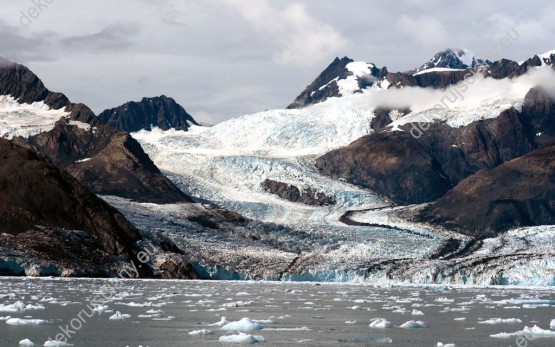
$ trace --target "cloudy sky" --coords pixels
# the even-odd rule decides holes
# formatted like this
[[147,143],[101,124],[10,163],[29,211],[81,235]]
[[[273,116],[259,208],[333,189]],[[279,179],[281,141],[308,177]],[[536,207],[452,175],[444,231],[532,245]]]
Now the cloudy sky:
[[555,48],[551,35],[555,26],[555,7],[550,0],[528,1],[524,7],[521,1],[493,1],[473,0],[462,2],[449,2],[449,8],[440,0],[311,0],[301,1],[279,0],[31,0],[0,0],[2,10],[0,20],[0,55],[29,66],[51,90],[64,92],[72,101],[85,103],[98,112],[144,96],[168,95],[174,98],[199,120],[213,124],[238,115],[287,106],[336,56],[347,56],[385,66],[391,71],[403,71],[422,64],[439,51],[449,47],[463,47],[474,51],[478,56],[492,60],[504,57],[518,61]]

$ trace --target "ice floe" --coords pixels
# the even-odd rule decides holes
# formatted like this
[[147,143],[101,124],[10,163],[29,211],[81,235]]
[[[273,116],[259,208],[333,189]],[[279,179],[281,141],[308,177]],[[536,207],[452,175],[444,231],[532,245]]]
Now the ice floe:
[[211,330],[207,329],[203,329],[199,330],[195,330],[188,333],[189,335],[196,336],[205,336],[212,335],[215,333]]
[[413,321],[411,320],[401,325],[400,328],[411,329],[416,329],[427,328],[428,326],[428,324],[422,321]]
[[369,325],[369,327],[373,328],[382,329],[386,329],[393,328],[396,326],[389,321],[383,318],[376,318],[378,319],[374,319]]
[[501,324],[513,324],[522,323],[522,320],[521,320],[517,318],[510,318],[506,319],[498,318],[493,318],[486,320],[477,322],[480,324],[488,324],[492,325]]
[[247,334],[240,332],[239,334],[233,335],[221,336],[219,339],[220,342],[225,343],[239,343],[250,344],[255,343],[264,342],[265,340],[263,336]]
[[238,321],[228,323],[221,327],[222,330],[233,331],[247,332],[256,331],[264,329],[265,328],[261,325],[252,321],[250,318],[246,317]]
[[129,314],[123,314],[119,311],[118,310],[115,314],[109,317],[110,320],[125,320],[131,318],[131,315]]
[[52,324],[52,322],[47,320],[37,319],[14,318],[11,318],[6,321],[6,324],[11,325],[41,325]]
[[524,330],[511,333],[506,333],[504,332],[496,334],[490,335],[491,337],[496,338],[512,338],[517,337],[542,338],[555,338],[555,331],[549,330],[545,330],[535,325],[531,328],[527,326],[523,329]]

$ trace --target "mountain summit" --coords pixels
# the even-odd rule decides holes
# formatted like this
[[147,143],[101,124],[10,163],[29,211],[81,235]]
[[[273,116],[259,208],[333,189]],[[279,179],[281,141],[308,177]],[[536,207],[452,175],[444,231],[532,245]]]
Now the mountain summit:
[[116,108],[105,110],[98,116],[101,121],[113,128],[121,131],[134,132],[145,129],[150,131],[154,126],[166,131],[172,128],[178,130],[187,130],[192,125],[199,125],[187,111],[172,98],[163,95],[158,97],[144,98],[138,102],[128,102]]
[[[290,109],[301,108],[311,104],[322,102],[329,98],[345,96],[356,93],[360,93],[366,88],[374,85],[381,87],[380,82],[388,73],[386,68],[377,68],[373,63],[360,62],[356,62],[346,56],[342,58],[337,58],[309,85],[305,89],[288,107]],[[385,84],[384,88],[388,87]]]
[[416,73],[426,70],[436,68],[459,69],[467,69],[490,64],[490,61],[481,59],[475,56],[474,53],[466,49],[447,49],[443,51],[435,54],[434,57],[414,71]]

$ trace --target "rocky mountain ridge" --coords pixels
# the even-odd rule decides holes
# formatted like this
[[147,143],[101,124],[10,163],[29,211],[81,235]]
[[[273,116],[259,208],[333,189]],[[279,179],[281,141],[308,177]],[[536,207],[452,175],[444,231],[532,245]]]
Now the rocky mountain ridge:
[[148,98],[144,98],[138,102],[128,102],[118,107],[106,110],[100,113],[98,117],[101,122],[117,130],[129,132],[134,132],[142,130],[150,130],[155,127],[164,130],[174,129],[187,131],[191,125],[200,125],[187,113],[184,108],[177,103],[174,99],[163,96]]

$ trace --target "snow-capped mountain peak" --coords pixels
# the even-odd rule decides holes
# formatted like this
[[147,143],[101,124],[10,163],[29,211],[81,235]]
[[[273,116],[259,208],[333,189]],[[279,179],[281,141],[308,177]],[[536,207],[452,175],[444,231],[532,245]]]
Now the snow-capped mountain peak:
[[491,62],[479,58],[471,51],[467,49],[453,49],[451,48],[435,54],[433,58],[414,71],[417,73],[426,70],[437,68],[460,69],[467,69],[490,64]]
[[388,83],[381,84],[388,72],[386,67],[378,68],[375,64],[353,60],[347,57],[341,59],[336,58],[288,107],[289,108],[301,108],[310,104],[322,102],[329,98],[345,96],[361,92],[368,87],[373,86],[380,88],[387,88]]

